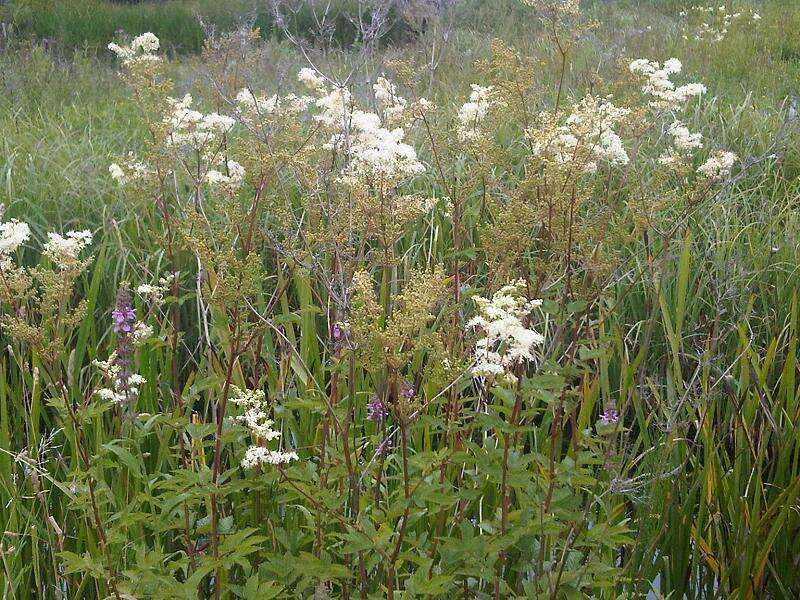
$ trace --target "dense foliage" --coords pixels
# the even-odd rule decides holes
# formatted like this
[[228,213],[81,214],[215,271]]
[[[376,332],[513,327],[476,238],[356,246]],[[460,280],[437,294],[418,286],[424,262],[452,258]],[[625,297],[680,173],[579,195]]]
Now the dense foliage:
[[347,49],[307,44],[286,27],[287,42],[266,41],[250,29],[205,34],[200,56],[169,59],[157,34],[116,34],[103,61],[76,52],[72,60],[20,39],[5,49],[2,96],[0,284],[0,587],[7,598],[389,598],[445,597],[484,598],[795,597],[799,594],[800,394],[797,383],[799,245],[796,89],[798,67],[790,30],[800,13],[775,4],[641,9],[607,3],[581,9],[574,0],[527,0],[503,13],[473,9],[499,30],[483,38],[447,3],[430,14],[412,47],[383,45],[387,15],[375,11]]

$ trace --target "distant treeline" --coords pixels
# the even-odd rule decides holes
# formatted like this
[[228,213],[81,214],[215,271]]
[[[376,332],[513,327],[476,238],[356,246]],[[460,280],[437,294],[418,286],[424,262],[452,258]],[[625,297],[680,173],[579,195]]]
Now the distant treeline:
[[[265,38],[279,33],[284,26],[295,34],[313,43],[349,46],[363,38],[359,26],[359,4],[357,0],[333,0],[329,15],[322,28],[309,3],[295,3],[295,9],[282,12],[285,20],[279,27],[268,2],[255,0],[161,0],[11,0],[0,4],[0,19],[18,37],[42,40],[56,49],[86,48],[93,49],[102,48],[122,33],[134,35],[149,30],[159,37],[168,50],[178,53],[194,53],[201,49],[209,28],[219,31],[229,31],[246,24],[259,28]],[[381,38],[384,43],[396,43],[413,38],[425,29],[426,19],[415,19],[413,11],[403,11],[394,3],[387,15]]]

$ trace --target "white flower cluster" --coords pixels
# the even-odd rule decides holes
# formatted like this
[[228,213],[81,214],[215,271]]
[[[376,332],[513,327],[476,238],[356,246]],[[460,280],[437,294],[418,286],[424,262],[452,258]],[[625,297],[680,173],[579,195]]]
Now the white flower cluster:
[[298,80],[310,89],[324,91],[326,84],[325,79],[319,75],[317,71],[310,67],[300,68],[298,75]]
[[136,292],[144,299],[156,305],[160,305],[163,301],[165,294],[169,293],[175,276],[171,273],[160,278],[157,284],[141,284],[136,288]]
[[231,117],[216,113],[204,114],[191,108],[193,100],[189,93],[179,100],[172,98],[167,99],[171,109],[164,120],[168,127],[167,140],[167,145],[179,148],[188,148],[192,150],[200,150],[205,148],[220,136],[231,130],[236,121]]
[[697,172],[702,175],[711,180],[717,181],[725,179],[730,176],[733,166],[738,158],[736,154],[728,151],[718,151],[709,157],[705,163],[698,167]]
[[67,232],[65,236],[52,232],[48,233],[48,240],[43,246],[43,250],[44,254],[51,258],[58,267],[62,268],[66,268],[73,265],[78,261],[80,252],[92,243],[93,236],[91,232],[87,230]]
[[[80,252],[92,243],[92,233],[86,229],[79,231],[69,231],[64,235],[53,232],[47,233],[48,239],[43,245],[43,253],[47,256],[60,268],[67,268],[78,263]],[[24,243],[31,238],[31,230],[27,223],[13,219],[6,222],[0,222],[0,268],[11,266],[11,255]],[[0,216],[2,216],[2,205],[0,205]]]
[[[402,141],[404,137],[404,130],[400,127],[390,130],[381,126],[380,118],[375,114],[356,110],[351,114],[350,133],[350,162],[345,171],[345,175],[360,180],[380,180],[390,183],[395,183],[424,172],[425,168],[417,158],[416,149]],[[344,143],[344,136],[334,136],[333,144]]]
[[472,374],[500,384],[514,384],[517,378],[513,371],[515,366],[535,359],[534,348],[544,343],[544,337],[533,329],[525,326],[523,322],[533,309],[541,305],[541,300],[528,300],[525,296],[526,284],[522,279],[506,285],[493,295],[491,300],[480,296],[473,297],[478,314],[467,323],[467,329],[478,328],[483,335],[476,343],[475,351],[476,363],[472,370]]
[[261,446],[251,446],[246,451],[241,463],[242,467],[246,469],[265,464],[276,465],[287,464],[299,458],[296,452],[292,451],[285,452],[279,451],[273,451]]
[[691,83],[678,87],[670,80],[671,76],[681,72],[682,64],[677,58],[670,58],[661,65],[657,62],[644,59],[636,59],[630,63],[629,70],[633,73],[646,77],[647,81],[642,88],[643,92],[652,97],[650,105],[656,109],[675,110],[680,109],[689,98],[701,95],[707,91],[706,86],[700,83]]
[[[343,149],[347,154],[349,161],[343,172],[343,182],[350,183],[379,180],[391,185],[423,172],[425,168],[418,159],[414,148],[403,142],[405,131],[399,127],[392,129],[384,127],[380,116],[375,113],[363,111],[354,107],[350,92],[345,88],[328,89],[324,84],[301,71],[301,80],[309,84],[317,97],[314,104],[320,111],[313,119],[333,132],[330,139],[324,147],[328,149]],[[393,118],[399,118],[401,108],[406,106],[405,101],[396,96],[394,85],[380,77],[376,90],[377,96],[393,103],[384,105],[384,113],[389,108]]]
[[244,88],[237,95],[235,100],[241,116],[245,123],[253,127],[266,117],[270,116],[291,117],[305,111],[314,99],[307,95],[299,96],[290,93],[280,98],[277,94],[270,96],[263,94],[255,94],[252,90]]
[[214,169],[210,169],[206,172],[205,179],[209,186],[224,189],[234,192],[240,188],[244,180],[245,174],[245,169],[241,164],[233,160],[224,161],[227,172],[227,174]]
[[9,260],[9,255],[16,251],[21,245],[30,239],[30,228],[27,223],[21,222],[15,219],[9,221],[0,223],[0,263]]
[[103,372],[112,384],[112,388],[102,388],[98,389],[94,392],[100,399],[117,404],[124,404],[129,402],[133,402],[138,395],[140,386],[146,383],[146,379],[138,373],[130,373],[125,376],[117,362],[117,355],[114,351],[106,361],[94,360],[92,364]]
[[425,196],[419,198],[420,211],[424,213],[428,213],[434,210],[438,207],[441,211],[442,216],[449,218],[451,217],[453,207],[452,202],[449,196],[435,197],[437,196]]
[[398,95],[397,90],[395,85],[387,79],[383,77],[378,77],[373,87],[377,103],[381,109],[384,119],[390,123],[396,123],[401,121],[406,114],[408,103],[406,99]]
[[321,111],[314,115],[314,120],[328,128],[338,128],[345,129],[349,120],[349,116],[353,108],[350,92],[345,88],[334,88],[330,91],[324,87],[313,90],[320,95],[315,99],[314,104]]
[[131,48],[135,51],[141,51],[147,54],[151,54],[155,52],[159,49],[160,45],[159,39],[152,32],[147,32],[135,38],[131,43]]
[[[737,21],[742,21],[747,15],[741,11],[731,13],[726,5],[712,6],[693,5],[686,11],[681,11],[680,16],[693,20],[697,24],[690,36],[695,40],[717,42],[722,41],[728,33],[729,27]],[[756,22],[761,20],[760,14],[751,11],[749,15],[751,22]],[[684,35],[683,39],[689,39],[689,35]]]
[[248,427],[255,440],[256,444],[248,448],[241,463],[244,468],[250,468],[263,464],[284,464],[298,459],[296,452],[274,451],[259,445],[263,442],[275,440],[281,438],[281,433],[271,428],[275,421],[268,418],[266,411],[267,406],[264,390],[244,390],[232,385],[230,401],[244,409],[244,414],[235,418],[238,421]]
[[134,38],[129,46],[120,46],[113,42],[108,44],[108,49],[115,53],[125,66],[133,66],[137,63],[152,62],[160,61],[160,57],[154,53],[158,51],[160,44],[158,37],[151,32],[147,32]]
[[112,178],[120,185],[125,185],[142,180],[152,173],[152,170],[148,168],[145,164],[137,159],[131,151],[125,160],[121,164],[113,163],[109,165],[108,170]]
[[615,129],[630,113],[629,109],[617,107],[608,100],[589,95],[576,104],[564,125],[538,130],[529,130],[528,135],[531,141],[533,154],[559,165],[567,165],[571,168],[575,167],[581,172],[590,174],[596,172],[600,161],[616,166],[628,164],[629,158],[622,141]]
[[493,107],[502,106],[502,102],[497,99],[496,94],[491,85],[486,87],[475,84],[471,84],[472,91],[468,101],[460,107],[457,117],[459,122],[457,131],[459,139],[463,141],[473,141],[481,139],[483,132],[481,128],[482,123]]
[[140,345],[153,336],[154,331],[152,327],[142,321],[137,321],[134,325],[132,333],[132,340],[135,345]]
[[667,166],[674,166],[683,163],[691,153],[692,150],[703,148],[702,137],[701,133],[692,133],[680,120],[675,120],[669,127],[667,133],[672,139],[672,146],[665,151],[659,158],[660,164]]

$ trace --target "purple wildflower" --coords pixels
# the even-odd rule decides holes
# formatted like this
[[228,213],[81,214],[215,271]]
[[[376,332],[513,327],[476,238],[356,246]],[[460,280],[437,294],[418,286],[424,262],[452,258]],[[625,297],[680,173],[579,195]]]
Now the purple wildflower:
[[118,367],[117,379],[119,388],[128,396],[130,389],[129,381],[132,374],[131,370],[134,350],[133,339],[133,331],[136,321],[136,314],[133,306],[131,293],[127,285],[123,285],[118,291],[115,308],[112,313],[114,324],[114,330],[117,335],[115,366]]
[[381,398],[377,395],[372,395],[367,405],[367,419],[376,423],[381,423],[388,417],[388,408]]
[[114,331],[122,338],[126,338],[133,330],[136,320],[136,314],[133,306],[131,293],[127,285],[123,285],[118,291],[116,301],[115,308],[112,312],[112,316],[114,323]]
[[415,391],[409,382],[404,380],[401,385],[400,393],[403,398],[407,400],[411,399],[415,395]]
[[376,450],[376,456],[384,456],[388,454],[392,450],[393,446],[391,436],[387,436],[380,444]]
[[605,425],[610,425],[619,423],[620,416],[613,399],[607,403],[603,412],[600,416],[600,422]]

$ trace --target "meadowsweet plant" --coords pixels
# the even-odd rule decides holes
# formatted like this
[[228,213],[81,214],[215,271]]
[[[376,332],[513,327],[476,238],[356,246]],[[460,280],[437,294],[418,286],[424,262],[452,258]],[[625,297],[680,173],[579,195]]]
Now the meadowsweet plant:
[[[275,32],[288,35],[288,45],[262,39],[257,31],[209,32],[202,55],[178,60],[164,51],[172,46],[152,33],[120,34],[108,47],[132,141],[100,160],[103,184],[113,194],[103,226],[63,219],[70,225],[44,227],[31,215],[0,215],[0,474],[3,492],[0,585],[14,597],[93,598],[639,598],[651,592],[678,597],[784,597],[797,581],[785,568],[797,544],[779,531],[798,532],[795,452],[797,308],[792,242],[770,223],[793,218],[766,197],[793,190],[781,141],[793,136],[790,116],[762,156],[727,132],[727,119],[755,120],[727,114],[722,93],[693,58],[643,43],[656,34],[608,32],[603,11],[572,0],[527,0],[512,8],[536,35],[477,43],[474,32],[448,37],[449,2],[427,3],[410,39],[381,46],[385,25],[412,4],[356,2],[354,48],[306,44],[294,32],[294,2],[274,2]],[[330,38],[338,4],[311,5],[322,40]],[[751,18],[714,8],[719,31]],[[743,246],[765,248],[748,259]],[[613,38],[613,53],[596,51]],[[760,213],[746,228],[744,214]]]
[[514,372],[517,366],[534,360],[533,349],[544,342],[543,336],[534,330],[526,327],[522,322],[535,307],[541,306],[541,300],[530,301],[522,295],[526,288],[525,282],[520,280],[505,286],[496,292],[490,300],[476,295],[473,299],[476,304],[478,314],[469,321],[466,327],[479,329],[485,336],[476,341],[476,363],[472,370],[473,375],[500,384],[515,384],[518,380]]
[[75,301],[73,293],[76,282],[92,260],[81,255],[82,251],[92,243],[92,234],[88,231],[69,231],[63,237],[60,233],[50,232],[40,251],[43,257],[41,263],[30,268],[14,260],[24,243],[31,239],[31,231],[27,224],[14,220],[0,224],[0,243],[2,250],[0,257],[0,276],[3,282],[1,299],[7,308],[1,318],[3,326],[12,337],[48,362],[57,360],[64,349],[64,345],[73,331],[85,314],[85,302]]
[[731,29],[738,28],[743,28],[745,24],[756,25],[761,19],[760,15],[748,6],[741,6],[737,9],[728,4],[720,5],[692,5],[686,10],[680,12],[680,16],[685,20],[686,33],[682,35],[684,39],[690,39],[698,42],[717,43],[725,39]]

